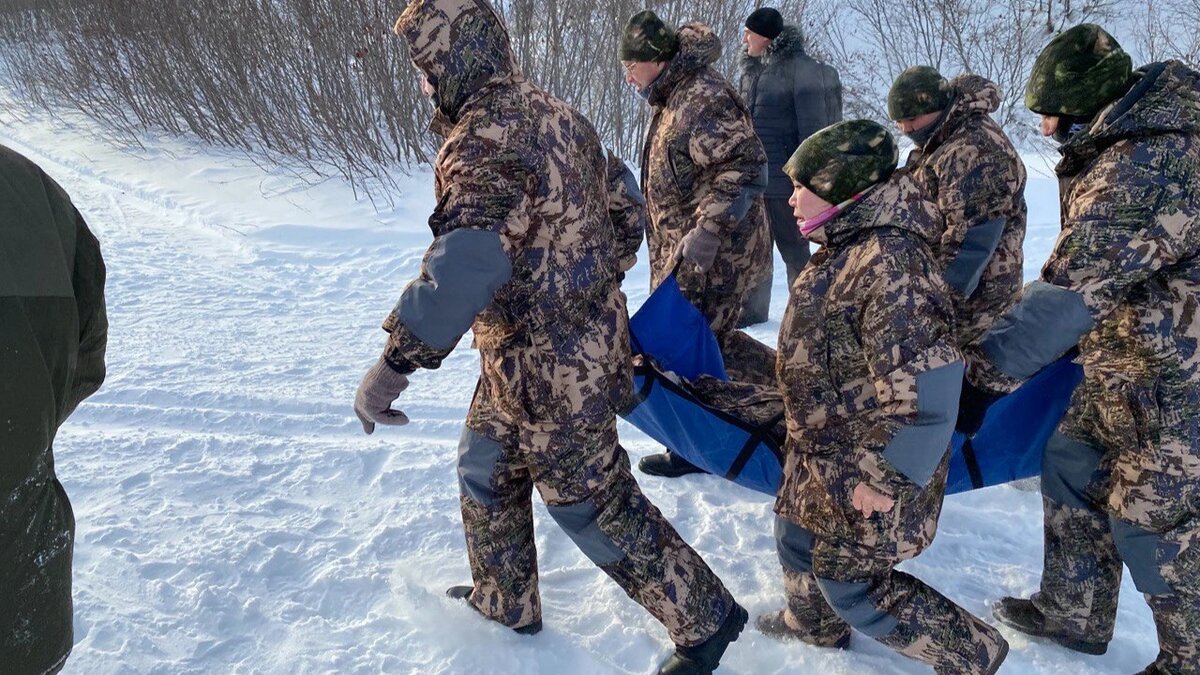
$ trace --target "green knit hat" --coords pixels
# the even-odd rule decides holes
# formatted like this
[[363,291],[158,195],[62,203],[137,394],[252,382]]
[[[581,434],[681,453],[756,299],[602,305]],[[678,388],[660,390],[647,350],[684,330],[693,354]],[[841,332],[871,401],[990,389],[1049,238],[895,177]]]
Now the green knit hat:
[[889,116],[893,121],[911,118],[930,113],[945,110],[953,100],[953,90],[950,84],[935,67],[928,66],[914,66],[903,71],[894,82],[888,94],[887,105]]
[[1036,59],[1026,92],[1025,103],[1030,110],[1038,114],[1090,118],[1106,105],[1119,98],[1128,91],[1132,70],[1131,58],[1110,34],[1095,24],[1082,24],[1060,34],[1046,46]]
[[813,134],[801,144],[784,167],[784,171],[794,180],[831,204],[837,205],[872,186],[887,179],[895,170],[898,160],[897,146],[891,134],[876,122],[861,119],[841,122],[825,128]]
[[679,42],[675,31],[667,26],[652,10],[644,10],[632,16],[625,27],[619,46],[619,59],[623,61],[646,62],[660,62],[672,60],[678,50]]

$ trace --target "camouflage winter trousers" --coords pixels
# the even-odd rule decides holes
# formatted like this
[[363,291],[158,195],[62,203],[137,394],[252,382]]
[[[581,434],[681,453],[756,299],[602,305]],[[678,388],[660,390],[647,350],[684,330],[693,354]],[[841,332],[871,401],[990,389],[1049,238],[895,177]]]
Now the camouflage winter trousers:
[[826,540],[781,517],[777,517],[775,534],[784,576],[787,605],[783,617],[786,624],[807,642],[820,646],[832,646],[847,637],[852,627],[904,655],[931,665],[938,674],[985,673],[1006,643],[999,632],[918,579],[893,569],[900,559],[881,554],[879,550],[859,543]]
[[682,262],[676,275],[682,292],[707,319],[720,347],[726,369],[731,380],[756,384],[775,385],[775,371],[776,351],[737,329],[743,310],[754,288],[753,280],[743,279],[725,279],[712,274],[706,275],[700,274],[690,263]]
[[618,444],[615,417],[573,424],[515,423],[504,418],[477,390],[460,443],[458,465],[463,520],[474,589],[469,601],[485,616],[515,629],[541,620],[531,494],[536,486],[552,517],[589,559],[665,626],[676,645],[693,646],[715,634],[733,606],[733,598],[713,572],[642,493],[632,475],[627,454]]
[[1169,387],[1162,378],[1146,389],[1131,381],[1104,384],[1086,379],[1077,392],[1067,417],[1047,446],[1043,464],[1042,488],[1044,505],[1045,557],[1041,589],[1032,599],[1054,627],[1088,642],[1107,642],[1113,637],[1122,565],[1128,567],[1138,590],[1145,594],[1157,627],[1160,651],[1155,666],[1163,673],[1200,673],[1200,473],[1193,469],[1198,420],[1194,409],[1185,416],[1181,409],[1194,407],[1187,387]]

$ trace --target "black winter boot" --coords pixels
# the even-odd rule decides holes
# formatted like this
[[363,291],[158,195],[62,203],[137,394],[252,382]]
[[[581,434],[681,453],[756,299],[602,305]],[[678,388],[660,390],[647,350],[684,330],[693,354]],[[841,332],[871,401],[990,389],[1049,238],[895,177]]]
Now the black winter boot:
[[[469,602],[469,598],[474,589],[473,586],[452,586],[445,592],[448,598],[466,601],[469,606],[479,613],[479,609]],[[511,629],[515,632],[522,635],[534,635],[540,632],[543,627],[542,621],[540,619],[535,622],[524,626]]]
[[740,634],[748,619],[748,612],[735,602],[727,617],[715,634],[703,643],[690,647],[677,646],[675,652],[659,668],[658,675],[711,675],[718,665],[729,644],[735,641]]
[[643,457],[639,462],[638,467],[641,472],[650,475],[672,478],[697,473],[704,473],[704,470],[692,464],[675,453],[668,450],[667,452]]
[[1071,635],[1064,630],[1055,628],[1030,599],[1006,597],[999,600],[993,608],[993,616],[1001,623],[1023,633],[1033,636],[1047,639],[1068,649],[1090,655],[1101,655],[1107,652],[1108,642],[1097,642],[1085,640]]

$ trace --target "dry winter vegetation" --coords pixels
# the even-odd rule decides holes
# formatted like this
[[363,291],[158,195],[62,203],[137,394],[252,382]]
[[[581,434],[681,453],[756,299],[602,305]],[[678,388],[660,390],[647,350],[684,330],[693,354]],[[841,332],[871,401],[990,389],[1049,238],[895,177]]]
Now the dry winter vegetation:
[[[401,42],[389,30],[404,3],[379,0],[9,0],[0,4],[0,39],[7,43],[4,76],[26,104],[52,109],[70,105],[97,119],[109,133],[131,138],[146,127],[193,135],[205,141],[242,148],[260,159],[302,166],[325,175],[339,173],[376,195],[386,195],[391,168],[429,160],[435,146],[424,130],[428,112]],[[1007,93],[1019,93],[1037,51],[1053,30],[1086,20],[1121,23],[1115,33],[1144,59],[1172,56],[1194,60],[1200,52],[1200,0],[796,0],[771,3],[721,0],[500,0],[496,3],[508,20],[519,60],[533,79],[588,114],[607,143],[628,159],[639,157],[645,106],[624,84],[614,53],[621,26],[630,15],[648,5],[672,22],[700,20],[713,26],[729,46],[720,67],[732,74],[743,18],[758,5],[773,4],[804,28],[812,51],[842,71],[848,115],[882,119],[885,94],[893,78],[908,65],[933,64],[947,73],[976,72],[994,79]],[[1017,96],[1009,95],[998,117],[1013,136],[1031,142],[1031,123]]]

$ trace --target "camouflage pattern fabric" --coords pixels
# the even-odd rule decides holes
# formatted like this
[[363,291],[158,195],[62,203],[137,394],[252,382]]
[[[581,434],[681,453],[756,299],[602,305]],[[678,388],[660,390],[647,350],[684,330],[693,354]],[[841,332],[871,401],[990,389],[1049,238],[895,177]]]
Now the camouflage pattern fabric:
[[770,271],[771,243],[760,189],[766,186],[765,166],[766,154],[753,129],[749,112],[732,86],[712,67],[722,51],[719,39],[709,27],[694,22],[678,29],[679,52],[647,93],[652,112],[642,159],[642,185],[646,196],[650,220],[648,237],[652,290],[672,272],[673,256],[682,237],[694,228],[705,228],[722,240],[713,266],[704,274],[688,263],[680,265],[677,276],[682,292],[706,315],[726,354],[726,366],[737,369],[738,355],[730,337],[747,298]]
[[[780,330],[777,372],[784,396],[787,425],[787,459],[776,512],[822,537],[904,548],[915,555],[933,535],[925,520],[935,521],[943,492],[936,478],[922,491],[887,464],[880,451],[917,416],[916,378],[923,372],[962,362],[954,343],[952,304],[930,246],[939,229],[936,213],[913,180],[900,174],[869,191],[863,200],[813,234],[823,245],[795,284]],[[886,527],[864,522],[850,506],[850,492],[858,481],[896,497],[898,519]]]
[[[622,261],[632,246],[632,225],[617,239],[609,210],[609,161],[591,124],[581,114],[524,79],[514,63],[506,32],[492,8],[481,0],[426,0],[409,4],[396,28],[408,40],[414,62],[437,80],[441,128],[447,135],[434,167],[437,207],[429,222],[435,238],[463,228],[496,232],[512,265],[512,276],[470,326],[482,358],[483,385],[507,414],[517,419],[563,422],[611,415],[631,389],[626,308],[618,283]],[[384,324],[391,334],[386,355],[393,363],[407,362],[422,368],[436,368],[451,349],[431,348],[393,313]],[[460,82],[474,82],[479,90],[468,92],[458,89]],[[458,108],[447,107],[448,101],[461,101]],[[421,279],[431,276],[425,264]]]
[[720,380],[704,375],[691,382],[691,389],[698,399],[706,404],[729,413],[757,428],[777,419],[768,434],[782,446],[786,438],[786,423],[780,415],[783,411],[783,401],[782,394],[776,383],[759,384],[747,382],[734,378],[730,380]]
[[987,367],[977,343],[1000,314],[1019,299],[1023,282],[1023,242],[1026,234],[1025,167],[1010,140],[990,115],[998,109],[1002,98],[996,85],[981,76],[963,75],[947,83],[955,96],[945,119],[925,145],[912,150],[903,171],[911,173],[925,187],[927,199],[935,203],[941,215],[944,228],[934,250],[943,270],[951,270],[963,255],[972,255],[995,243],[992,253],[981,260],[982,268],[972,269],[974,285],[950,284],[956,312],[956,336],[968,365],[968,375],[976,386],[998,392],[1011,392],[1019,383]]
[[806,643],[820,647],[831,647],[851,634],[851,626],[834,612],[824,597],[816,578],[812,573],[793,570],[785,566],[783,571],[786,605],[783,615],[784,624],[794,632],[796,637]]
[[1080,295],[1096,324],[1078,345],[1086,382],[1077,392],[1063,429],[1065,434],[1104,449],[1116,458],[1106,505],[1113,515],[1157,532],[1183,521],[1158,514],[1165,505],[1185,500],[1189,495],[1176,492],[1185,484],[1200,482],[1200,315],[1195,310],[1200,293],[1200,160],[1200,75],[1175,61],[1141,72],[1142,80],[1127,97],[1102,114],[1093,126],[1062,147],[1063,159],[1059,166],[1064,227],[1054,251],[1043,269],[1042,280]]
[[[713,635],[734,603],[727,590],[638,490],[615,432],[615,409],[629,400],[632,382],[625,298],[618,285],[622,267],[635,250],[636,202],[586,118],[525,79],[515,65],[505,29],[494,9],[482,0],[419,0],[408,5],[395,27],[408,42],[413,60],[436,85],[438,110],[433,126],[446,137],[435,166],[436,209],[429,222],[435,238],[416,284],[429,284],[446,268],[438,242],[463,230],[496,234],[512,273],[471,324],[483,371],[461,445],[459,468],[464,524],[475,587],[469,601],[485,615],[513,628],[528,625],[540,617],[530,494],[535,485],[556,521],[582,550],[665,625],[678,645],[693,645]],[[391,332],[385,357],[398,367],[436,367],[451,349],[428,344],[397,308],[384,325]],[[476,265],[498,263],[480,256],[450,269],[457,276],[472,274]]]
[[830,605],[831,597],[835,603],[838,584],[856,584],[865,589],[864,601],[883,615],[890,625],[880,629],[881,634],[872,634],[876,624],[868,623],[858,627],[881,643],[908,657],[929,664],[938,674],[987,673],[1006,643],[999,632],[954,603],[917,578],[894,569],[899,560],[875,547],[851,541],[838,541],[815,537],[812,547],[812,570],[796,570],[784,565],[785,592],[788,598],[783,620],[799,639],[818,646],[831,646],[851,628]]
[[841,122],[822,129],[803,141],[785,165],[784,170],[792,179],[832,205],[841,204],[870,187],[887,179],[896,168],[898,152],[894,139],[888,131],[874,121],[858,119]]
[[1131,58],[1110,34],[1095,24],[1082,24],[1061,33],[1044,48],[1035,61],[1027,87],[1025,102],[1030,111],[1045,115],[1090,118],[1104,106],[1124,94],[1132,69]]
[[[1200,191],[1200,75],[1179,62],[1165,62],[1140,70],[1129,93],[1098,113],[1091,126],[1064,144],[1058,168],[1064,228],[1039,282],[1077,302],[1091,320],[1077,346],[1085,377],[1060,428],[1063,436],[1100,453],[1099,468],[1047,505],[1045,522],[1048,550],[1039,602],[1055,619],[1091,633],[1087,638],[1103,641],[1110,633],[1119,581],[1115,556],[1104,529],[1136,528],[1156,537],[1164,553],[1146,573],[1163,577],[1171,592],[1154,594],[1149,601],[1160,629],[1160,668],[1169,673],[1197,672],[1196,650],[1200,644],[1200,552],[1194,547],[1200,528],[1200,341]],[[1056,335],[1037,335],[1036,326],[1010,348],[1032,351]],[[1016,309],[997,322],[1008,321],[1031,303],[1028,292]],[[1063,502],[1075,493],[1084,492],[1088,501],[1074,505]],[[1057,480],[1048,467],[1042,481]]]
[[[947,369],[957,378],[961,373],[961,357],[954,344],[952,302],[931,247],[939,231],[937,214],[911,176],[896,174],[812,235],[823,245],[797,280],[782,324],[777,370],[784,397],[787,429],[786,460],[776,510],[780,518],[812,534],[811,570],[791,569],[785,575],[789,598],[785,621],[804,632],[820,636],[835,631],[824,609],[814,609],[813,580],[795,577],[809,572],[837,613],[849,622],[845,599],[837,600],[838,588],[855,587],[866,596],[848,605],[876,608],[878,617],[858,626],[874,638],[905,655],[932,664],[938,673],[985,673],[1004,646],[1001,635],[918,580],[894,570],[895,565],[922,552],[933,541],[941,509],[949,463],[949,434],[941,435],[940,447],[923,449],[940,459],[924,487],[905,476],[885,456],[885,451],[921,414],[917,382],[924,373]],[[852,506],[852,492],[860,482],[895,498],[892,511],[865,518]],[[803,625],[814,617],[819,625]]]
[[618,49],[618,56],[623,61],[646,62],[658,62],[669,61],[678,52],[679,40],[676,34],[651,10],[644,10],[632,16],[624,29]]
[[622,273],[627,272],[636,264],[636,257],[645,235],[647,217],[645,200],[634,176],[624,161],[609,150],[607,170],[609,192],[608,211],[610,220],[616,239],[617,255]]
[[954,99],[954,88],[940,73],[937,69],[930,66],[913,66],[903,71],[893,83],[888,93],[887,105],[889,117],[893,121],[912,118],[946,109]]
[[1044,516],[1044,567],[1041,589],[1030,598],[1047,619],[1048,627],[1088,642],[1105,643],[1113,638],[1122,570],[1122,564],[1112,535],[1108,516],[1098,509],[1072,508],[1043,496]]
[[[1122,574],[1122,554],[1118,539],[1133,526],[1150,536],[1134,545],[1149,552],[1144,559],[1126,560],[1137,585],[1144,588],[1146,577],[1161,579],[1161,586],[1144,592],[1158,628],[1160,652],[1154,665],[1159,672],[1172,674],[1195,673],[1200,666],[1200,533],[1196,506],[1200,501],[1200,489],[1193,478],[1156,476],[1158,489],[1181,496],[1177,501],[1139,504],[1147,523],[1155,523],[1154,529],[1113,516],[1105,503],[1117,473],[1124,469],[1118,456],[1073,438],[1065,450],[1052,444],[1047,450],[1047,466],[1043,481],[1045,556],[1041,588],[1031,599],[1045,616],[1049,627],[1088,642],[1105,643],[1113,638]],[[1082,415],[1073,414],[1062,427],[1064,434],[1086,435]],[[1078,400],[1091,398],[1086,391]]]
[[895,631],[877,640],[908,657],[930,665],[938,675],[976,674],[988,672],[994,668],[996,659],[1007,644],[1000,633],[917,578],[903,572],[891,570],[870,582],[872,603],[887,610],[899,622]]
[[[733,598],[712,571],[641,492],[630,471],[628,456],[618,443],[614,419],[566,426],[549,423],[514,423],[493,405],[494,399],[484,390],[478,391],[468,416],[466,429],[498,443],[497,454],[490,460],[491,472],[483,477],[490,504],[475,498],[471,489],[463,489],[461,505],[475,590],[468,600],[486,616],[515,629],[541,619],[531,501],[534,486],[553,515],[557,506],[587,505],[597,531],[594,535],[616,552],[601,568],[630,596],[664,624],[676,645],[693,646],[714,635],[733,605]],[[459,469],[479,460],[468,456],[478,449],[466,447]]]

